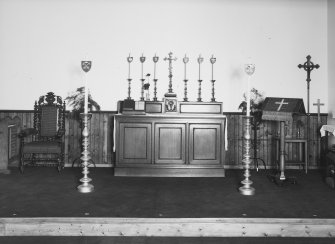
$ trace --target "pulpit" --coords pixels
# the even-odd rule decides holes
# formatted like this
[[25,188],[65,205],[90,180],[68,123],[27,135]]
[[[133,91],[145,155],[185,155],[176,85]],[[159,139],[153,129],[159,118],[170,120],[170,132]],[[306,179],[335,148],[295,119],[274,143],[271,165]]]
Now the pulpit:
[[7,117],[5,118],[0,120],[0,173],[10,173],[9,169],[8,168],[9,164],[16,164],[18,163],[20,142],[18,136],[20,129],[21,122],[19,118],[18,117],[12,118]]
[[[285,123],[289,121],[293,121],[293,116],[298,115],[305,114],[305,110],[304,105],[302,99],[290,98],[267,97],[264,102],[262,119],[265,120],[275,121],[279,121],[280,125],[280,132],[279,155],[279,168],[280,172],[273,177],[271,177],[275,179],[279,178],[279,183],[281,183],[287,179],[285,175],[285,145],[286,141],[285,134]],[[308,165],[308,158],[309,157],[305,158],[306,170]]]

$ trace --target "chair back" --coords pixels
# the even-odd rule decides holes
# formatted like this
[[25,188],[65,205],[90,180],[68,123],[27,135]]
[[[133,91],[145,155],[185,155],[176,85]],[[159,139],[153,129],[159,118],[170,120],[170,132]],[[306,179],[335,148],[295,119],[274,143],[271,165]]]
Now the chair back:
[[60,135],[60,132],[65,131],[65,102],[63,103],[61,97],[55,95],[51,91],[46,95],[40,97],[38,102],[35,102],[34,115],[34,127],[38,132],[37,134],[38,140],[48,140],[48,141],[57,139],[58,135]]

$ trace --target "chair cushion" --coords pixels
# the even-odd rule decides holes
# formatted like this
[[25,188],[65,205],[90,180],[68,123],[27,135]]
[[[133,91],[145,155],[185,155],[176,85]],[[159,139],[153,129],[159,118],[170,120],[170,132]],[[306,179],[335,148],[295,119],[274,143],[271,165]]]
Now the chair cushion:
[[59,142],[51,141],[39,141],[37,142],[31,142],[24,144],[23,149],[23,153],[50,153],[57,154],[61,153],[61,145]]

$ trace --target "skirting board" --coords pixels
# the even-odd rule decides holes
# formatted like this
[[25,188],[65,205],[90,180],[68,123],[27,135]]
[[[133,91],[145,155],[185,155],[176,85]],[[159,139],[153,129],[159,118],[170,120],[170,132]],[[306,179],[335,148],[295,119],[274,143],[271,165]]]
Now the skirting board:
[[327,237],[335,237],[335,219],[294,219],[272,218],[0,218],[0,236],[134,236],[157,237]]

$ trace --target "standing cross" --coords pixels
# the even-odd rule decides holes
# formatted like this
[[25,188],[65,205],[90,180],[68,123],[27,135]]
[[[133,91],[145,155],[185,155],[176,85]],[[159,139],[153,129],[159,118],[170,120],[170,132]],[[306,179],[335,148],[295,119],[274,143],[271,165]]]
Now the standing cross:
[[314,63],[310,61],[311,57],[309,54],[306,58],[307,58],[307,60],[303,65],[301,64],[298,65],[298,68],[303,68],[307,73],[307,80],[306,78],[307,84],[307,112],[309,115],[309,97],[310,81],[311,81],[310,74],[311,72],[314,68],[317,69],[320,67],[319,64],[314,64]]
[[318,120],[318,125],[322,124],[321,123],[320,114],[320,107],[326,105],[324,103],[320,103],[320,99],[317,99],[317,103],[313,103],[314,106],[317,106],[317,110]]
[[275,102],[275,104],[279,104],[279,106],[277,110],[278,111],[280,111],[281,107],[285,104],[288,104],[288,102],[284,102],[284,99],[282,99],[281,102]]
[[173,78],[172,71],[172,61],[176,61],[178,59],[176,58],[172,58],[172,54],[174,53],[171,52],[167,55],[169,55],[169,58],[165,57],[164,60],[164,61],[168,60],[169,62],[169,87],[168,92],[171,96],[173,94],[172,83],[172,76]]

